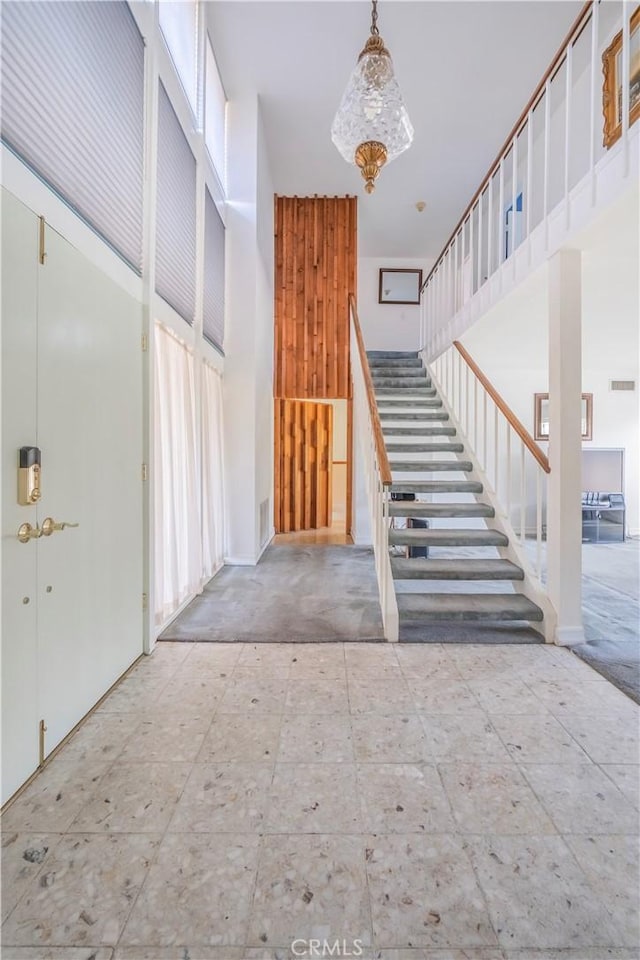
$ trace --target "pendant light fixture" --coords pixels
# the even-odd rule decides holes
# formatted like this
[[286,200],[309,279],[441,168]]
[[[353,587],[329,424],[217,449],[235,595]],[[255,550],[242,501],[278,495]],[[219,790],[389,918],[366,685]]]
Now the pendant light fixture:
[[356,164],[361,170],[367,194],[373,192],[375,181],[382,167],[408,149],[413,140],[414,133],[394,71],[392,60],[377,27],[377,0],[372,0],[372,16],[370,34],[349,80],[333,122],[331,132],[332,141],[347,162]]

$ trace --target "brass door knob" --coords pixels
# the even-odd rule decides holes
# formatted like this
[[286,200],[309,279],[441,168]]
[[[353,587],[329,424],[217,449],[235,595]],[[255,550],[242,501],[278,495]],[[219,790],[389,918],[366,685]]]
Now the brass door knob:
[[67,527],[78,527],[79,523],[67,522],[57,522],[51,517],[47,517],[43,522],[41,532],[42,535],[47,537],[51,535],[55,532],[64,530]]
[[18,540],[22,543],[27,543],[32,539],[40,538],[43,534],[43,530],[38,527],[39,526],[33,527],[30,523],[26,522],[21,524],[18,530],[17,535]]

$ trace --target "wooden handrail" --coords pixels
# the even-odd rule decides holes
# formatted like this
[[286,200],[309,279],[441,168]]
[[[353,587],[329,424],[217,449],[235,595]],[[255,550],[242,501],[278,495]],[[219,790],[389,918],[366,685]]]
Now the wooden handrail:
[[375,392],[369,366],[354,295],[350,293],[349,301],[364,378],[366,391],[372,424],[381,479],[384,486],[392,486],[392,477],[376,401]]
[[548,458],[541,449],[519,419],[507,404],[475,362],[462,344],[458,341],[453,341],[453,345],[486,391],[519,437],[538,463],[547,475],[551,472]]
[[472,210],[497,168],[502,157],[507,154],[514,137],[518,135],[528,116],[530,110],[536,103],[547,81],[556,69],[573,37],[577,32],[590,9],[593,5],[594,0],[587,0],[564,39],[557,52],[518,119],[514,125],[485,177],[461,217],[444,246],[434,265],[421,286],[420,293],[424,290],[443,259],[451,243]]

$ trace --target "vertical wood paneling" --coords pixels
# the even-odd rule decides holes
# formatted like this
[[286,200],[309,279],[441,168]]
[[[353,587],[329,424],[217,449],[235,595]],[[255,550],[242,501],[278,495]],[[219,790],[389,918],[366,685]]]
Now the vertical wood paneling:
[[357,198],[318,198],[276,197],[275,221],[275,374],[274,393],[277,398],[328,399],[349,398],[349,293],[356,293],[357,247]]
[[282,533],[330,526],[332,509],[331,497],[332,437],[332,425],[333,409],[330,404],[307,402],[283,399],[275,399],[275,459],[276,483],[281,495],[275,497],[275,532]]

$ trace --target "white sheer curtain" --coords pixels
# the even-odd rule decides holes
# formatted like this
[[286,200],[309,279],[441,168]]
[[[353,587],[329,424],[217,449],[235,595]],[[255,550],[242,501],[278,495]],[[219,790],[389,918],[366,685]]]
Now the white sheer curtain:
[[219,373],[207,362],[203,360],[201,385],[202,411],[202,572],[203,581],[209,579],[222,566],[224,558],[224,499],[223,476],[223,416],[222,379]]
[[200,498],[197,471],[197,446],[194,362],[192,354],[176,337],[160,324],[156,324],[154,364],[155,372],[154,477],[155,557],[155,624],[163,624],[182,603],[201,588],[201,545]]

